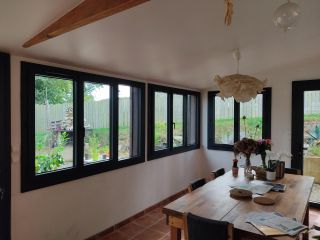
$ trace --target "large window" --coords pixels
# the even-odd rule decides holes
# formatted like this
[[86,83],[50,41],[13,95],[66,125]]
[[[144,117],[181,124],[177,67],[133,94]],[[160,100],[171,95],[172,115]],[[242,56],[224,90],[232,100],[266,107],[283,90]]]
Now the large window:
[[246,103],[237,103],[232,97],[224,100],[217,96],[218,92],[214,91],[208,92],[208,148],[211,149],[233,151],[233,143],[245,137],[254,139],[271,138],[271,88],[265,88],[261,94],[258,94],[256,98]]
[[21,79],[22,135],[22,176],[21,181],[22,191],[27,191],[103,172],[139,163],[144,161],[144,128],[144,106],[145,84],[136,82],[84,73],[23,62]]
[[148,100],[149,108],[149,124],[148,159],[150,160],[190,150],[199,148],[200,114],[199,108],[200,104],[200,93],[198,92],[189,91],[149,84],[148,86],[149,96]]

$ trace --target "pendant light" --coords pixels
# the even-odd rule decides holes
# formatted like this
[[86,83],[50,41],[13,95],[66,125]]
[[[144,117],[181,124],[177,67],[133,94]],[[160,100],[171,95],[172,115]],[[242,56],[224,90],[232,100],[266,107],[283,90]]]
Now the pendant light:
[[266,80],[262,81],[252,76],[239,74],[239,70],[240,52],[238,48],[233,52],[233,56],[237,63],[237,73],[223,77],[220,77],[218,74],[214,79],[214,80],[219,90],[220,91],[218,95],[224,100],[226,98],[232,97],[238,102],[247,102],[256,97],[258,93],[261,93],[266,83]]
[[284,31],[288,31],[296,26],[300,16],[300,8],[298,4],[293,2],[290,1],[292,0],[288,0],[288,2],[284,4],[277,8],[275,12],[273,17],[273,21],[276,27],[283,29]]

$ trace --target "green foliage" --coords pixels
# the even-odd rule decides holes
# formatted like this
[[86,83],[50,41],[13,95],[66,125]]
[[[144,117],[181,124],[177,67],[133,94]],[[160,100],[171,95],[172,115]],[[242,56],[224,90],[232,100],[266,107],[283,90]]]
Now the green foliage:
[[[240,129],[242,133],[242,134],[246,135],[247,138],[256,139],[257,139],[261,138],[262,134],[262,118],[256,117],[258,118],[245,118],[245,120],[241,119],[240,125]],[[212,124],[215,124],[215,139],[216,143],[222,143],[225,139],[229,139],[233,134],[234,130],[234,120],[232,119],[218,119]]]
[[41,134],[36,134],[35,143],[37,151],[42,151],[44,149],[47,137],[47,134],[43,133],[39,133]]
[[93,100],[92,92],[97,89],[103,87],[103,85],[101,84],[94,83],[96,84],[94,84],[87,82],[84,85],[84,100],[86,101]]
[[315,125],[315,126],[312,125],[308,127],[310,128],[305,129],[305,133],[304,142],[309,145],[315,145],[319,144],[320,140],[320,127],[319,125]]
[[[234,120],[232,119],[219,119],[214,122],[215,126],[215,142],[218,143],[222,143],[226,140],[224,139],[229,139],[232,135],[233,136],[234,129]],[[234,138],[232,136],[232,139]]]
[[257,118],[243,116],[240,123],[240,130],[243,135],[243,137],[254,139],[256,140],[261,138],[262,136],[262,118],[260,117],[255,117]]
[[[154,141],[154,145],[158,147],[164,147],[163,144],[166,143],[167,143],[167,123],[165,122],[158,122],[155,124]],[[177,128],[177,124],[178,124],[177,122],[176,126]]]
[[320,138],[320,129],[319,125],[316,125],[309,134],[311,135],[314,140],[319,140]]
[[316,144],[312,145],[308,148],[308,155],[311,156],[309,155],[314,156],[319,156],[320,158],[320,145]]
[[[46,104],[46,98],[49,104],[54,104],[71,103],[73,98],[73,84],[71,80],[54,78],[52,77],[40,76],[36,76],[35,83],[35,103],[43,105]],[[96,89],[101,87],[102,85],[87,83],[85,85],[84,96],[85,100],[93,99],[92,92]]]
[[304,121],[308,122],[309,121],[313,121],[311,122],[318,121],[319,123],[320,119],[320,115],[318,114],[307,114],[309,115],[304,115]]
[[99,160],[99,138],[95,135],[97,134],[91,134],[89,138],[89,147],[90,153],[92,157],[93,160],[95,161]]
[[[68,138],[67,133],[62,133],[59,138],[58,141],[57,146],[48,154],[47,155],[41,154],[35,156],[35,170],[37,174],[41,173],[57,170],[60,166],[64,164],[64,158],[62,157],[62,153],[64,150],[65,145],[67,144]],[[44,148],[46,136],[42,138],[39,138],[36,145],[37,149],[39,152]]]
[[101,154],[105,154],[109,155],[109,146],[103,146],[99,148],[99,153]]
[[35,83],[35,103],[38,104],[45,104],[47,99],[49,104],[59,104],[68,102],[68,103],[72,101],[72,81],[64,80],[50,77],[40,76],[36,76]]

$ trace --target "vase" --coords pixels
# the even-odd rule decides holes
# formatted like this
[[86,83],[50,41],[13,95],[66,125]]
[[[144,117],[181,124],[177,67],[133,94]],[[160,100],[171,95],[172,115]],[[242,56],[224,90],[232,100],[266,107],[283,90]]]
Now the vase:
[[246,162],[244,170],[244,176],[248,179],[250,180],[253,179],[253,174],[251,164],[250,157],[247,157],[246,160]]
[[274,181],[276,178],[276,172],[272,172],[268,171],[266,173],[266,179],[269,181]]
[[265,170],[267,168],[266,161],[266,153],[261,153],[260,156],[261,154],[262,165]]
[[252,166],[252,168],[255,172],[255,176],[257,180],[266,180],[266,169],[264,167],[260,166]]

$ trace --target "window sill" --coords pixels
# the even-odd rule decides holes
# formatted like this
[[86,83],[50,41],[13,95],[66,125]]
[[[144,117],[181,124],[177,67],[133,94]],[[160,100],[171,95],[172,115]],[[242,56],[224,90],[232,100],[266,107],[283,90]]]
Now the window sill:
[[210,150],[218,150],[225,151],[229,151],[233,152],[233,145],[225,144],[211,144],[206,147]]
[[194,150],[199,149],[200,149],[200,145],[199,144],[197,145],[193,145],[185,147],[180,147],[174,148],[171,150],[166,149],[164,150],[156,151],[152,151],[148,156],[148,161],[157,159],[162,158],[167,156],[171,156],[177,154]]

